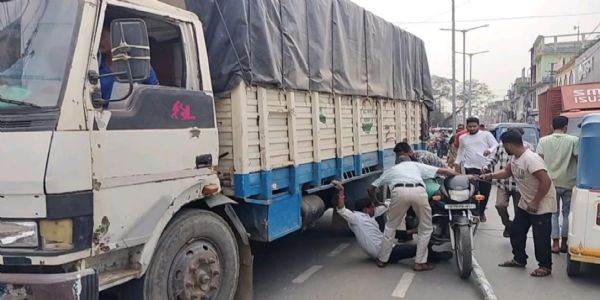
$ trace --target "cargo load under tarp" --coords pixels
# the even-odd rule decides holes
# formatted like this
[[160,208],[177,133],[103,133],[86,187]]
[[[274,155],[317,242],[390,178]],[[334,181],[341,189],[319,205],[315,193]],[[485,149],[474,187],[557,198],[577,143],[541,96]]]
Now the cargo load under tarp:
[[288,89],[324,92],[346,95],[357,95],[401,100],[424,101],[429,109],[433,108],[432,86],[423,40],[389,23],[347,0],[186,0],[187,9],[197,14],[203,23],[211,68],[213,89],[216,94],[224,94],[236,87],[242,80],[249,84],[265,85]]

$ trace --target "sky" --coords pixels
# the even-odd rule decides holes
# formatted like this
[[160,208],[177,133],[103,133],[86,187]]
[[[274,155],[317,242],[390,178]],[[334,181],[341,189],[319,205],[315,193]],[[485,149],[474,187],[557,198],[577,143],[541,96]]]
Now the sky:
[[[581,32],[592,32],[597,25],[596,31],[600,31],[600,0],[456,0],[456,29],[465,29],[489,23],[489,27],[468,32],[466,36],[466,52],[491,51],[473,57],[473,78],[486,83],[500,101],[516,78],[521,76],[521,69],[530,65],[529,50],[538,35],[545,36],[576,33],[575,26],[579,26]],[[441,31],[440,28],[451,28],[451,0],[351,0],[359,5],[423,39],[426,47],[431,73],[440,76],[452,78],[451,31]],[[567,15],[588,14],[588,15],[517,19],[509,20],[488,20],[490,19],[533,16]],[[462,54],[456,57],[456,79],[462,82]],[[456,32],[456,51],[462,51],[462,33]],[[468,81],[469,69],[467,56],[466,76]],[[471,22],[458,22],[463,20],[482,20]],[[426,22],[417,24],[413,22]]]

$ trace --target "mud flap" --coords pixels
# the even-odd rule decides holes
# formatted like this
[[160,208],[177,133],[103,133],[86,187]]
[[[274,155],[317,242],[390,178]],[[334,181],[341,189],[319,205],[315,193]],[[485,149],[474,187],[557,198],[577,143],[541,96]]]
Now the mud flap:
[[225,204],[224,210],[229,220],[235,229],[235,233],[238,246],[240,260],[240,266],[237,289],[235,297],[236,300],[251,300],[253,297],[253,258],[247,232],[230,204]]
[[236,300],[251,300],[253,297],[253,256],[251,252],[250,245],[240,244],[239,252],[240,256],[240,269],[237,289],[235,297]]

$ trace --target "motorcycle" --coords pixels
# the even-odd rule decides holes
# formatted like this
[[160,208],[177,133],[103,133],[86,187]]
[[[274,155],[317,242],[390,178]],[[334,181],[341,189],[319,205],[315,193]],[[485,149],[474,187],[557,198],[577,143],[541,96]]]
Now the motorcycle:
[[[446,178],[439,178],[434,181],[427,182],[427,187],[432,214],[433,232],[430,241],[430,246],[433,245],[437,246],[450,243],[452,248],[458,270],[459,276],[464,279],[468,278],[472,271],[472,260],[473,238],[480,220],[470,212],[478,208],[477,202],[485,200],[484,196],[475,194],[476,189],[474,184],[470,182],[469,176],[461,175],[452,177]],[[413,232],[418,226],[418,221],[413,212],[408,215],[406,221],[406,231]]]

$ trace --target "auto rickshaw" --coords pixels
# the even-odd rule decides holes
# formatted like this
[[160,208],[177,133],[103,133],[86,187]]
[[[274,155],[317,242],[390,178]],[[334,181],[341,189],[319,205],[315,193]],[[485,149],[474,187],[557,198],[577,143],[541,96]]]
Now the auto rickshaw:
[[572,277],[580,275],[583,264],[600,264],[600,156],[596,155],[600,147],[600,114],[591,114],[586,116],[581,124],[580,146],[578,160],[577,182],[573,193],[569,218],[569,248],[567,268],[567,274]]

